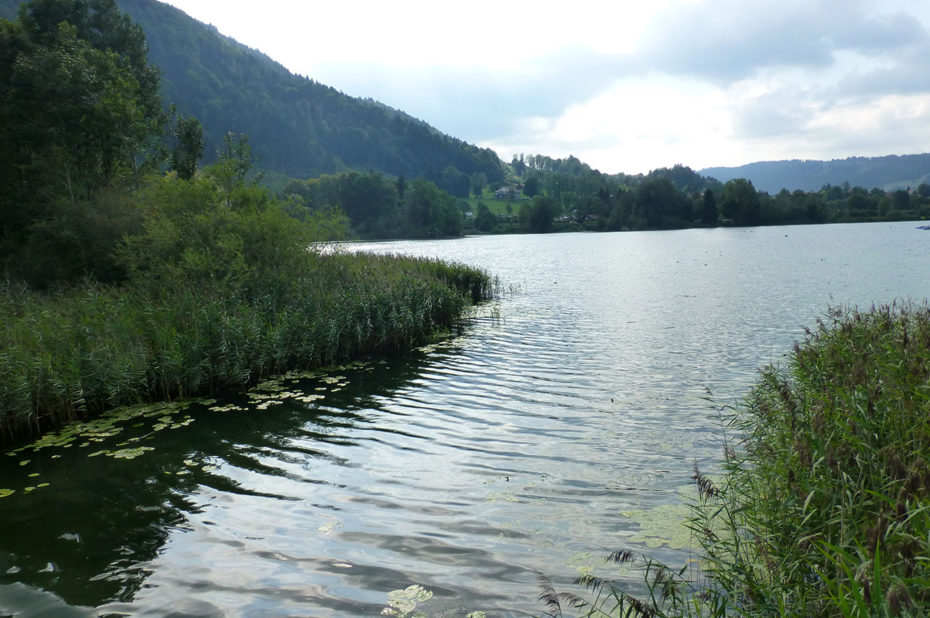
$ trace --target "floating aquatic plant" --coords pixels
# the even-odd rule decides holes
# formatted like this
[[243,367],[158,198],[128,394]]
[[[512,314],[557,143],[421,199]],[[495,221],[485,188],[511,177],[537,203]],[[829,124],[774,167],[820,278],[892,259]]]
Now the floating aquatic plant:
[[389,605],[382,610],[382,615],[416,618],[425,617],[426,613],[414,613],[422,603],[429,601],[433,597],[433,593],[419,585],[415,584],[404,589],[391,591],[387,595]]
[[142,455],[146,452],[153,451],[153,447],[142,446],[142,447],[120,449],[116,451],[105,453],[104,454],[115,459],[122,459],[129,460],[134,459]]

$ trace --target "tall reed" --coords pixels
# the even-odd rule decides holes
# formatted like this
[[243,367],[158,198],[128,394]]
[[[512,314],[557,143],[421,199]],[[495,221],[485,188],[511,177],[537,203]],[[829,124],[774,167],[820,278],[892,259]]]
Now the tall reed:
[[358,356],[406,349],[438,329],[451,328],[470,302],[487,298],[491,292],[489,275],[464,266],[420,259],[340,254],[312,255],[286,279],[265,278],[250,281],[248,289],[234,286],[185,285],[176,279],[173,286],[127,285],[116,287],[88,283],[43,294],[7,284],[0,289],[0,322],[5,326],[0,345],[0,441],[11,442],[118,405],[147,400],[161,400],[242,388],[269,374],[339,362]]
[[786,367],[767,367],[743,403],[728,412],[723,477],[717,484],[695,468],[697,496],[689,523],[701,563],[675,571],[642,557],[649,595],[632,595],[614,582],[589,577],[577,582],[597,596],[593,599],[569,593],[554,597],[544,588],[543,599],[563,601],[583,615],[647,616],[930,616],[930,307],[890,305],[867,311],[832,309],[827,320],[797,345]]

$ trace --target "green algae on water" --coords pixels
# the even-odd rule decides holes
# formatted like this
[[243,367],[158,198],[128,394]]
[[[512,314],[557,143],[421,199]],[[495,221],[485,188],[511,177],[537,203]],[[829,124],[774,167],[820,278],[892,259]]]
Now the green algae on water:
[[691,532],[686,523],[691,511],[689,506],[684,504],[666,504],[647,509],[620,512],[621,514],[639,524],[639,531],[629,540],[654,548],[666,545],[672,549],[679,549],[689,546],[691,539]]

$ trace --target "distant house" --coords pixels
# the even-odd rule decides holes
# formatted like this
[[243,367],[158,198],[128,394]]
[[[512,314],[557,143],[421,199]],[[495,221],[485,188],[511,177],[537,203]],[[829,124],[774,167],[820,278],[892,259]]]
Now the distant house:
[[513,199],[516,195],[516,191],[514,187],[502,187],[495,191],[494,194],[495,198],[500,200],[509,199]]

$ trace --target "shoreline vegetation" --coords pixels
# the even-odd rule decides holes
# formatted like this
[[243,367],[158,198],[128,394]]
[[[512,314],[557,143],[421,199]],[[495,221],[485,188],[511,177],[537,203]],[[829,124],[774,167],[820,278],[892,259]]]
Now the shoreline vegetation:
[[242,287],[187,284],[155,292],[136,286],[109,286],[86,282],[51,292],[36,292],[6,284],[0,290],[0,320],[6,328],[0,351],[0,446],[26,440],[75,420],[85,420],[117,406],[242,390],[265,377],[295,369],[320,368],[367,356],[407,350],[438,331],[451,329],[470,303],[490,298],[493,283],[486,273],[467,267],[430,260],[390,256],[309,253],[285,287],[279,279],[245,293]]
[[[183,181],[174,174],[150,180],[139,192],[114,199],[114,210],[139,217],[132,227],[92,260],[95,271],[116,273],[109,281],[59,278],[42,290],[9,280],[0,286],[0,323],[4,323],[0,354],[0,445],[26,440],[70,421],[92,417],[116,406],[241,390],[272,374],[331,365],[368,355],[408,349],[436,332],[452,328],[470,304],[491,298],[495,283],[486,272],[458,264],[425,259],[340,252],[318,243],[333,236],[342,226],[339,214],[328,212],[295,212],[291,203],[277,200],[261,187],[230,178],[225,164],[216,164]],[[56,264],[73,254],[65,248],[35,257]]]
[[698,494],[687,522],[696,559],[678,571],[628,550],[613,553],[611,562],[640,565],[644,573],[647,594],[629,594],[620,583],[586,575],[575,582],[589,594],[557,593],[545,576],[540,579],[549,616],[561,616],[569,607],[585,616],[923,616],[930,613],[930,306],[874,306],[869,312],[835,308],[794,350],[786,366],[766,367],[745,400],[726,414],[723,474],[719,477],[704,475],[695,464],[694,478]]

